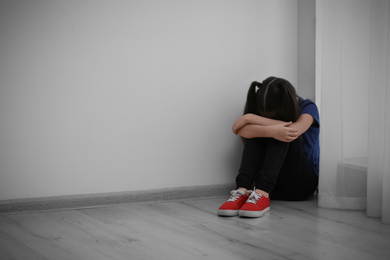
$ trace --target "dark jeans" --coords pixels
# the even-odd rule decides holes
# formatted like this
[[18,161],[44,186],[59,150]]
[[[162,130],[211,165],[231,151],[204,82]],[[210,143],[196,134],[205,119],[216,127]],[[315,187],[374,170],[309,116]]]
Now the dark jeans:
[[272,138],[255,138],[251,139],[246,139],[240,167],[238,175],[236,179],[237,188],[241,187],[250,190],[254,188],[262,190],[270,193],[270,198],[277,200],[287,200],[291,201],[300,200],[304,200],[314,193],[318,185],[318,178],[313,169],[309,164],[305,155],[300,146],[300,138],[290,143],[282,142]]

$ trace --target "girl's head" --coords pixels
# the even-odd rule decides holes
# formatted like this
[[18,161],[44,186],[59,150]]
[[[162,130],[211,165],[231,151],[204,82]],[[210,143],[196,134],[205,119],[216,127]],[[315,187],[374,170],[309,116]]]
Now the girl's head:
[[269,77],[261,83],[254,81],[251,85],[248,91],[247,99],[244,114],[251,113],[269,118],[290,122],[289,121],[295,122],[299,116],[299,105],[295,89],[290,82],[281,78]]

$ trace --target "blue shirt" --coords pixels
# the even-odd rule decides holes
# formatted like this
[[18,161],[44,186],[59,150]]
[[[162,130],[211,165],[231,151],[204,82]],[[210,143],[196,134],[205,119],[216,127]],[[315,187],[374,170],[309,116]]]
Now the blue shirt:
[[308,99],[304,99],[300,97],[299,98],[300,114],[307,114],[311,115],[314,119],[313,123],[306,132],[302,134],[303,140],[301,144],[302,149],[307,157],[309,163],[313,168],[316,174],[319,175],[319,164],[320,148],[319,141],[320,125],[319,114],[318,109],[314,102]]

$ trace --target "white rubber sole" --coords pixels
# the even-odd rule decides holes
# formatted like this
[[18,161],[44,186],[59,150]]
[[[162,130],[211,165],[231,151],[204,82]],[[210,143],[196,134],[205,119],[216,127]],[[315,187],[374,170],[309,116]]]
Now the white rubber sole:
[[224,216],[228,217],[233,216],[237,216],[238,214],[238,210],[223,210],[219,209],[218,211],[218,215],[220,216]]
[[261,211],[253,211],[239,210],[238,215],[241,217],[256,218],[264,216],[266,213],[270,211],[270,207],[267,207],[267,208]]

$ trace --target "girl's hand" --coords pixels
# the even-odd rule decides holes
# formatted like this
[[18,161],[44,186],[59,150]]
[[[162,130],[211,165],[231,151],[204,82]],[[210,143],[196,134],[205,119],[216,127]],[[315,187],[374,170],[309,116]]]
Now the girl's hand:
[[268,126],[272,129],[270,129],[271,133],[271,137],[277,140],[285,142],[291,142],[298,138],[299,137],[299,133],[297,129],[290,127],[292,124],[292,122],[288,122],[286,123],[278,124],[270,126]]
[[237,135],[240,129],[246,125],[248,124],[247,117],[247,115],[244,115],[242,116],[236,120],[232,127],[232,129],[233,133]]

